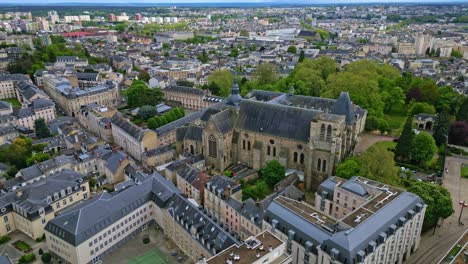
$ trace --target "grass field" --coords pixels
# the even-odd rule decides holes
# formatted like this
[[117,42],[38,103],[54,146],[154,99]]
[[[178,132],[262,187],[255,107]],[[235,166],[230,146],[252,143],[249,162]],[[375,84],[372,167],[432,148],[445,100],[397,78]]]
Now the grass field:
[[463,164],[461,167],[461,177],[466,178],[468,178],[468,164]]
[[171,258],[170,256],[167,256],[157,250],[153,250],[141,255],[137,256],[127,262],[127,264],[172,264],[174,263]]
[[381,141],[376,143],[372,146],[376,146],[375,147],[387,150],[388,149],[392,149],[396,147],[396,143],[392,141]]
[[406,120],[407,116],[407,107],[404,105],[395,105],[390,112],[384,115],[384,119],[388,122],[390,129],[392,129],[392,135],[397,136],[400,134]]
[[15,98],[11,98],[7,99],[2,99],[2,100],[10,103],[10,105],[11,103],[13,107],[21,107],[21,103]]

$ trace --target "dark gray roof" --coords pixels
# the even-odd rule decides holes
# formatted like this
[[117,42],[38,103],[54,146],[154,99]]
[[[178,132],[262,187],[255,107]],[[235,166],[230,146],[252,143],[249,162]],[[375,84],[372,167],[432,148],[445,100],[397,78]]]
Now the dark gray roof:
[[270,101],[279,96],[283,95],[283,93],[277,92],[268,91],[260,90],[251,90],[245,97],[246,99],[259,101],[263,101],[265,102]]
[[11,74],[7,73],[9,74],[0,74],[0,81],[6,81],[10,80],[15,81],[27,81],[31,82],[31,79],[26,76],[27,75],[19,74]]
[[239,106],[240,102],[241,102],[242,98],[240,95],[240,92],[237,79],[238,78],[234,77],[233,82],[231,89],[231,92],[228,98],[227,97],[226,105],[235,106],[235,107]]
[[325,191],[327,194],[326,198],[332,199],[335,187],[338,183],[339,182],[335,181],[335,176],[331,176],[329,177],[319,185],[317,192],[320,195],[322,195]]
[[349,180],[344,182],[340,187],[346,190],[362,197],[365,197],[369,195],[367,191],[362,185],[355,181],[354,180],[355,177],[354,177]]
[[45,229],[49,232],[53,233],[72,245],[79,245],[110,225],[120,220],[140,206],[152,200],[161,208],[166,208],[173,217],[176,223],[178,224],[189,233],[193,230],[197,233],[198,243],[206,248],[210,245],[211,251],[215,254],[239,242],[183,196],[179,190],[169,181],[159,174],[155,173],[139,184],[126,186],[123,190],[110,193],[103,193],[75,207],[66,210],[58,216],[47,223]]
[[39,110],[43,108],[45,108],[54,107],[55,105],[53,101],[43,98],[39,98],[35,100],[34,100],[32,104],[31,104],[34,111]]
[[131,121],[118,111],[111,119],[111,123],[125,131],[125,132],[134,138],[138,141],[142,139],[144,132],[144,130],[131,122]]
[[356,118],[356,114],[353,109],[353,103],[352,103],[348,92],[342,92],[336,101],[331,113],[339,115],[343,115],[346,117],[345,120],[348,125],[352,124],[355,122]]
[[148,150],[150,151],[145,152],[145,156],[148,157],[160,155],[160,154],[172,151],[174,151],[174,150],[171,145],[165,145],[154,149]]
[[172,85],[162,90],[165,91],[178,92],[182,93],[199,95],[202,96],[205,94],[203,90],[195,88],[183,86],[173,85]]
[[5,101],[0,100],[0,109],[9,109],[11,108],[11,104]]
[[101,159],[105,161],[104,166],[110,170],[114,175],[117,170],[118,170],[121,165],[121,162],[128,158],[126,154],[124,152],[120,151],[110,151],[101,157]]
[[16,127],[12,126],[6,126],[4,127],[0,127],[0,135],[5,135],[9,134],[14,133],[17,131]]
[[237,127],[244,130],[256,132],[260,132],[274,136],[307,142],[309,137],[311,123],[315,117],[319,112],[307,109],[300,108],[254,101],[247,100],[243,100],[240,105],[240,108]]
[[0,264],[11,264],[13,263],[9,257],[7,256],[0,256]]
[[186,128],[188,129],[187,130],[185,135],[185,139],[197,141],[201,142],[202,140],[203,130],[201,127],[195,126],[190,126]]
[[235,120],[235,115],[233,110],[231,109],[225,109],[225,110],[219,113],[215,114],[211,116],[211,120],[222,134],[224,134],[232,130],[234,126]]

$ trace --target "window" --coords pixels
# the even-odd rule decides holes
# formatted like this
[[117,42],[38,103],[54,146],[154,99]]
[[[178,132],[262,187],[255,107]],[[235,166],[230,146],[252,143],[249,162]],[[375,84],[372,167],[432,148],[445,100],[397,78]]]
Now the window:
[[212,157],[216,158],[217,156],[217,149],[216,140],[214,136],[210,134],[208,142],[209,148],[209,156]]
[[321,171],[321,159],[319,158],[317,162],[317,171]]
[[46,222],[45,218],[42,218],[41,220],[42,224],[45,224]]
[[300,164],[304,164],[304,160],[305,158],[304,153],[301,153],[300,156]]
[[331,125],[328,125],[327,130],[327,141],[330,142],[331,142],[331,137],[332,129]]
[[11,230],[11,228],[9,224],[7,224],[6,227],[7,232],[10,232]]
[[251,150],[251,144],[249,140],[247,143],[247,149],[250,150]]
[[299,153],[295,152],[294,153],[293,161],[296,163],[298,162],[298,154]]
[[326,160],[323,160],[322,171],[325,172],[326,172],[326,169],[327,165]]
[[325,137],[325,125],[323,124],[321,125],[320,134],[320,140],[323,141],[324,141]]
[[276,156],[276,147],[273,147],[273,156]]
[[7,223],[8,223],[8,216],[4,216],[4,222]]
[[246,142],[247,141],[243,140],[242,149],[245,150],[246,148]]
[[269,146],[267,146],[267,155],[270,156],[271,154],[271,147]]
[[60,203],[56,203],[56,208],[59,209],[60,207]]

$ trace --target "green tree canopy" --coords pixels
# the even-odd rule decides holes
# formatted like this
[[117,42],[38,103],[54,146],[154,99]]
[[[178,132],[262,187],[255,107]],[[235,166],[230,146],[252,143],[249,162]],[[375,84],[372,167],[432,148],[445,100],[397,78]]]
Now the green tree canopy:
[[128,106],[132,108],[136,107],[140,107],[146,105],[151,105],[155,106],[162,101],[164,96],[162,92],[159,88],[155,88],[151,89],[147,87],[147,85],[143,82],[138,80],[134,80],[132,84],[125,93],[127,100]]
[[263,63],[257,65],[254,75],[256,81],[258,85],[262,85],[271,84],[275,82],[278,78],[278,72],[277,68],[274,64],[270,63]]
[[141,70],[139,74],[138,75],[138,79],[143,81],[145,82],[149,82],[150,78],[151,78],[150,74],[146,71],[145,70]]
[[382,182],[391,184],[395,183],[397,175],[397,168],[395,165],[394,157],[394,153],[387,149],[373,145],[359,156],[359,160],[361,165],[360,174],[362,176]]
[[436,112],[435,108],[431,105],[427,103],[423,102],[414,102],[411,106],[408,112],[410,114],[408,115],[412,117],[415,115],[422,113],[431,114],[435,114]]
[[424,202],[427,206],[425,214],[424,222],[423,227],[426,229],[435,225],[439,219],[445,219],[454,213],[451,195],[445,188],[441,186],[425,182],[412,182],[410,187],[407,190],[417,195],[422,198]]
[[46,138],[51,136],[51,133],[48,127],[43,118],[39,118],[35,120],[34,124],[34,128],[36,137],[41,138]]
[[156,112],[156,110],[155,106],[145,105],[139,108],[138,115],[144,119],[145,120],[147,120],[152,117],[155,116]]
[[291,53],[296,54],[297,53],[297,49],[296,46],[289,46],[287,50],[288,53]]
[[285,178],[285,168],[276,160],[270,160],[261,171],[261,174],[262,178],[268,186],[273,187],[273,186],[284,178]]
[[447,140],[450,123],[450,118],[449,114],[445,111],[439,113],[436,118],[433,127],[433,136],[436,144],[439,146],[446,144],[446,140]]
[[225,97],[227,97],[230,93],[233,81],[233,76],[228,69],[219,69],[221,70],[216,70],[211,73],[208,77],[208,84],[209,88],[212,84],[216,84],[215,85],[220,88],[218,93],[214,93],[214,91],[212,91],[215,95]]
[[338,165],[336,169],[336,175],[343,178],[348,179],[352,178],[351,177],[360,175],[360,171],[361,165],[358,158],[354,157],[350,158],[349,158],[342,162],[338,164]]
[[432,159],[437,150],[437,146],[436,146],[434,138],[432,136],[425,132],[421,132],[417,135],[416,135],[411,146],[411,158],[413,161],[421,163],[426,162]]
[[404,160],[408,160],[410,156],[410,152],[412,147],[414,136],[414,134],[412,128],[413,122],[413,118],[410,114],[410,116],[408,116],[402,132],[399,138],[398,142],[396,146],[395,153],[398,159]]

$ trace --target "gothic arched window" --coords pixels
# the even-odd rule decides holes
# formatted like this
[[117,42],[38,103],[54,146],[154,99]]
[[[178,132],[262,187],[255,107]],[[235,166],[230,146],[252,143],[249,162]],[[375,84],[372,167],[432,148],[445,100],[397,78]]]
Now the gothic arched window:
[[296,152],[294,152],[293,159],[293,160],[296,164],[298,161],[298,153]]
[[321,171],[321,159],[319,158],[317,162],[317,171]]
[[326,160],[323,160],[322,171],[325,172],[326,172],[327,164]]
[[210,135],[208,140],[208,144],[209,156],[216,158],[217,156],[217,146],[215,137],[212,135]]
[[301,153],[300,156],[300,164],[304,164],[304,160],[305,158],[304,153]]
[[325,125],[323,124],[321,125],[320,134],[320,140],[323,141],[325,140]]
[[328,125],[327,130],[327,141],[330,142],[331,142],[331,139],[332,129],[331,125]]

